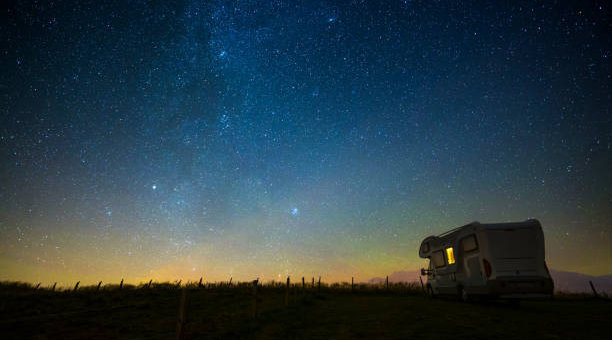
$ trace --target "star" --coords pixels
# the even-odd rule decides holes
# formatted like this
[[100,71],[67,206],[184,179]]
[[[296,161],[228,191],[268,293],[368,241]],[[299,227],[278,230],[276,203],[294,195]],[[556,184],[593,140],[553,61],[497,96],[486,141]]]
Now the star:
[[[418,255],[399,246],[475,220],[490,222],[537,218],[542,221],[547,248],[546,260],[557,270],[583,268],[591,274],[610,274],[610,261],[588,261],[595,254],[608,254],[610,218],[612,155],[609,84],[610,54],[606,8],[564,0],[571,12],[534,4],[478,6],[464,1],[460,7],[434,1],[417,7],[411,1],[345,2],[295,7],[290,0],[275,0],[272,5],[264,1],[190,1],[169,11],[123,2],[99,9],[94,0],[81,4],[78,16],[65,6],[48,6],[42,0],[23,7],[19,1],[6,2],[11,25],[3,25],[4,58],[8,65],[0,73],[0,100],[3,104],[0,133],[0,263],[16,260],[30,264],[50,256],[82,257],[96,269],[77,273],[78,262],[65,260],[68,274],[94,280],[101,276],[137,275],[145,268],[165,268],[167,273],[202,271],[223,267],[210,275],[213,282],[234,269],[235,278],[250,279],[251,267],[261,268],[268,278],[292,269],[277,262],[300,263],[313,272],[329,271],[329,275],[347,270],[340,255],[352,257],[364,276],[421,265]],[[13,278],[61,280],[60,274],[42,267],[20,272],[15,265]],[[325,261],[305,263],[299,256],[303,250],[316,250]],[[96,258],[118,259],[130,249],[133,261],[116,266]],[[381,266],[374,266],[356,251],[369,247]],[[476,24],[481,16],[496,25]],[[95,242],[95,252],[79,252]],[[24,40],[23,22],[31,26]]]

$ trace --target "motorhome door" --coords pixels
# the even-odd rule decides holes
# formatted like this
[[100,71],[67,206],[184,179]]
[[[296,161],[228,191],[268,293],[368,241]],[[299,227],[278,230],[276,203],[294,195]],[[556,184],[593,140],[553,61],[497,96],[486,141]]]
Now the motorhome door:
[[460,246],[465,272],[465,282],[466,286],[481,284],[483,281],[483,276],[481,272],[480,261],[480,253],[477,238],[475,234],[471,234],[461,239]]

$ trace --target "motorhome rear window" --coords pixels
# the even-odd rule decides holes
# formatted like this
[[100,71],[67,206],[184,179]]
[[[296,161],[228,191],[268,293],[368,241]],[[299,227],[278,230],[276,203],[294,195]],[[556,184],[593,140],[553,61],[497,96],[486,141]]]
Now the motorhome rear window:
[[535,228],[509,228],[505,229],[493,229],[485,231],[491,253],[494,258],[501,258],[508,259],[513,258],[517,259],[522,258],[532,258],[536,256],[538,252],[543,246],[543,241],[539,239]]
[[445,263],[444,256],[442,250],[438,250],[440,251],[436,251],[431,254],[431,260],[436,268],[444,267],[446,265]]
[[461,248],[462,252],[469,252],[474,251],[478,249],[478,244],[475,235],[469,235],[461,240]]

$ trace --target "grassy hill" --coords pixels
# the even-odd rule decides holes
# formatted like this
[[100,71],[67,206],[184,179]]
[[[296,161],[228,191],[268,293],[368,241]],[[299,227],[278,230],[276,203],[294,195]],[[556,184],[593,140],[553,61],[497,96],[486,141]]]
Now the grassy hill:
[[[428,299],[421,294],[418,286],[393,284],[387,292],[383,286],[358,285],[352,293],[350,284],[327,286],[302,290],[301,283],[291,287],[286,307],[286,287],[282,284],[258,285],[257,314],[253,308],[253,287],[251,283],[240,283],[230,286],[226,284],[208,285],[202,288],[192,284],[188,285],[184,339],[395,339],[416,337],[431,339],[446,339],[450,337],[522,339],[529,338],[571,338],[608,339],[610,335],[608,324],[612,317],[612,301],[607,299],[596,300],[586,295],[563,295],[551,300],[523,301],[519,304],[500,302],[463,303],[453,299]],[[98,291],[93,287],[83,287],[76,291],[50,291],[14,283],[0,284],[0,332],[4,339],[173,339],[176,335],[178,313],[182,290],[170,284],[154,284],[151,288],[126,286],[121,290],[116,286],[104,287]]]

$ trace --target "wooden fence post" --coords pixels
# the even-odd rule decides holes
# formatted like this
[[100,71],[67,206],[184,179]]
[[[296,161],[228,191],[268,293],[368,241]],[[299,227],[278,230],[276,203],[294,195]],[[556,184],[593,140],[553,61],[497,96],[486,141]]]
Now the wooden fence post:
[[123,285],[124,279],[122,278],[119,286],[119,290],[121,290]]
[[76,283],[74,288],[73,291],[76,291],[78,288],[80,281],[76,281],[78,282]]
[[184,337],[184,329],[186,317],[187,299],[187,289],[183,287],[182,291],[178,313],[177,328],[176,340],[182,340]]
[[288,306],[289,300],[289,292],[290,282],[290,278],[288,275],[286,283],[285,305],[286,306]]
[[589,281],[589,283],[595,297],[595,298],[599,298],[599,296],[592,282],[593,281]]
[[257,279],[253,281],[253,297],[252,308],[251,317],[253,318],[257,318],[258,311],[257,310],[257,294],[258,282],[259,278],[257,278]]
[[419,276],[420,283],[423,291],[425,294],[426,292],[421,276]]
[[102,281],[99,281],[99,282],[97,286],[96,291],[98,291],[99,290],[102,283]]
[[56,281],[52,287],[51,291],[54,291],[56,287],[57,282]]

